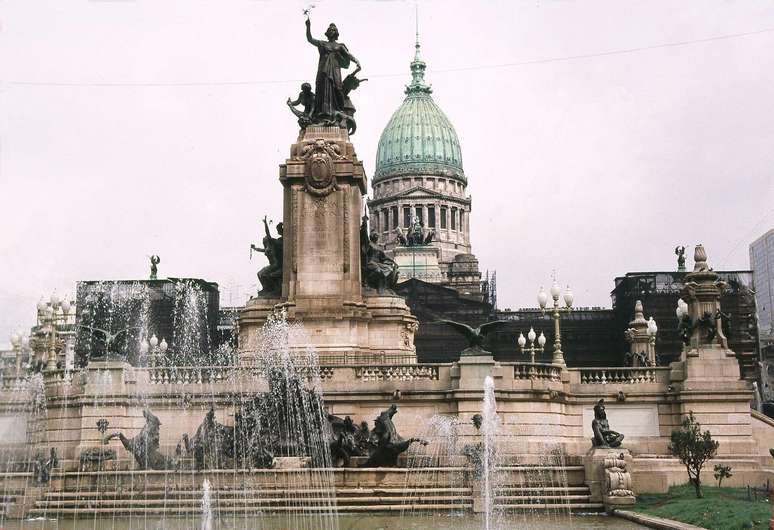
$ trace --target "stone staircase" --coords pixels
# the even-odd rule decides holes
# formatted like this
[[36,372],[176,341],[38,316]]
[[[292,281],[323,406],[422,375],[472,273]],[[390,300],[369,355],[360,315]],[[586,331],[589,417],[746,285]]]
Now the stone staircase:
[[[299,513],[325,513],[334,508],[340,513],[454,511],[464,512],[473,510],[480,495],[478,485],[464,468],[435,468],[410,475],[405,468],[384,469],[335,469],[332,476],[336,487],[335,499],[324,489],[311,487],[303,470],[282,472],[266,470],[232,472],[226,471],[190,472],[124,471],[100,474],[65,472],[53,475],[51,485],[26,502],[25,517],[79,518],[99,516],[124,517],[142,515],[162,517],[185,517],[200,514],[203,494],[201,486],[205,478],[211,483],[211,505],[215,513],[239,515]],[[583,483],[583,467],[544,468],[540,475],[550,481],[555,474],[566,478],[568,485],[529,483],[535,476],[535,467],[505,467],[505,481],[495,491],[494,506],[505,511],[533,511],[537,512],[602,511],[603,504],[589,502],[589,490]]]

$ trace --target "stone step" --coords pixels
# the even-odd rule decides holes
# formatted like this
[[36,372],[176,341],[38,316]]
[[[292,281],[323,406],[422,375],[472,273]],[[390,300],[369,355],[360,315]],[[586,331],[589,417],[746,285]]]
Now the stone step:
[[[365,504],[396,503],[401,503],[405,500],[414,503],[423,504],[427,502],[444,501],[453,502],[467,497],[446,495],[409,497],[395,496],[343,497],[305,497],[301,496],[276,498],[252,497],[223,499],[216,496],[212,496],[212,506],[238,505],[312,504],[319,503],[326,504],[333,502],[340,504]],[[189,505],[196,506],[201,505],[201,494],[198,498],[178,499],[166,499],[162,498],[148,499],[144,498],[92,499],[82,502],[78,499],[59,501],[44,500],[35,502],[36,507],[43,508],[61,508],[81,504],[103,508],[114,506],[142,506]]]
[[[154,489],[152,490],[107,491],[49,492],[45,495],[47,499],[83,498],[113,498],[117,497],[124,498],[128,496],[145,498],[160,497],[182,497],[187,496],[200,498],[202,494],[202,489],[178,490],[168,490]],[[338,495],[356,495],[369,496],[383,494],[403,495],[405,493],[423,495],[437,493],[460,494],[472,494],[472,488],[335,488]],[[271,496],[281,496],[316,493],[324,493],[329,490],[321,488],[317,489],[264,489],[236,490],[222,489],[212,490],[212,495],[220,497],[231,497],[248,495]]]
[[590,495],[585,495],[552,496],[541,495],[531,496],[494,496],[494,503],[505,501],[524,501],[528,499],[530,502],[537,503],[546,503],[549,501],[558,501],[563,502],[579,500],[582,501],[589,501]]
[[[37,508],[31,509],[27,514],[26,518],[47,517],[65,517],[107,515],[111,516],[156,515],[164,515],[179,516],[183,514],[190,514],[201,517],[201,504],[195,506],[185,507],[167,506],[151,508],[64,508],[56,511]],[[386,504],[373,506],[365,505],[340,506],[335,510],[340,513],[365,512],[385,512],[412,511],[469,510],[473,508],[473,503],[410,504]],[[327,513],[332,509],[327,506],[283,506],[253,507],[234,506],[229,508],[215,508],[215,516],[234,513],[238,515],[254,515],[272,513],[289,513],[293,512],[306,513],[320,512]]]
[[530,487],[528,486],[505,486],[503,487],[496,487],[495,490],[499,492],[514,492],[523,491],[527,492],[542,491],[544,492],[561,491],[589,492],[589,488],[586,486],[569,486],[565,487],[561,486],[549,486],[551,487],[537,486]]
[[496,508],[507,511],[519,511],[542,510],[565,510],[576,511],[580,510],[589,511],[604,511],[604,504],[598,503],[587,502],[585,503],[537,504],[495,504]]

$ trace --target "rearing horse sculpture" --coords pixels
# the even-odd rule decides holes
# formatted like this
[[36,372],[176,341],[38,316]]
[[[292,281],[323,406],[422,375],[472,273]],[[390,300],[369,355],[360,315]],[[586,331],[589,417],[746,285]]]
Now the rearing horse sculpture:
[[359,467],[393,467],[397,466],[397,461],[400,454],[404,452],[409,448],[410,444],[416,442],[427,446],[428,442],[418,438],[410,438],[405,440],[400,437],[392,420],[397,411],[397,406],[393,403],[389,408],[382,412],[375,420],[375,425],[370,437],[370,454],[368,460]]
[[160,470],[171,468],[173,464],[163,455],[159,452],[160,440],[159,432],[161,423],[159,419],[146,408],[143,412],[146,422],[142,430],[134,438],[127,438],[120,432],[113,433],[105,438],[105,443],[114,438],[119,438],[122,444],[126,450],[132,453],[139,468],[143,470],[147,469]]

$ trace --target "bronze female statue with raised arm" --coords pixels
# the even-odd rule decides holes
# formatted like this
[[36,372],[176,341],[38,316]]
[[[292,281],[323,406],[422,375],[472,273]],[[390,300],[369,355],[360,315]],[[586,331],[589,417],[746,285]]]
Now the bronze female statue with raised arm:
[[339,124],[347,113],[346,96],[342,80],[341,68],[348,68],[352,61],[360,68],[360,63],[348,50],[345,44],[336,41],[340,35],[335,24],[331,23],[325,33],[327,40],[318,40],[311,37],[310,20],[307,15],[306,22],[306,36],[308,41],[319,49],[319,59],[315,85],[315,103],[312,118],[313,123],[320,124]]

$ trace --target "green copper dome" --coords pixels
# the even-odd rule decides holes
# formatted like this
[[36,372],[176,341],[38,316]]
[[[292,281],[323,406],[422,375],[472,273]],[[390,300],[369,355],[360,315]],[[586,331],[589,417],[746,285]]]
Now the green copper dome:
[[381,135],[378,146],[374,182],[397,175],[431,175],[455,177],[465,182],[460,145],[454,127],[443,112],[432,99],[430,86],[424,84],[424,73],[426,65],[421,59],[419,53],[420,45],[417,41],[415,59],[411,64],[412,80],[405,90],[406,98],[393,115]]

